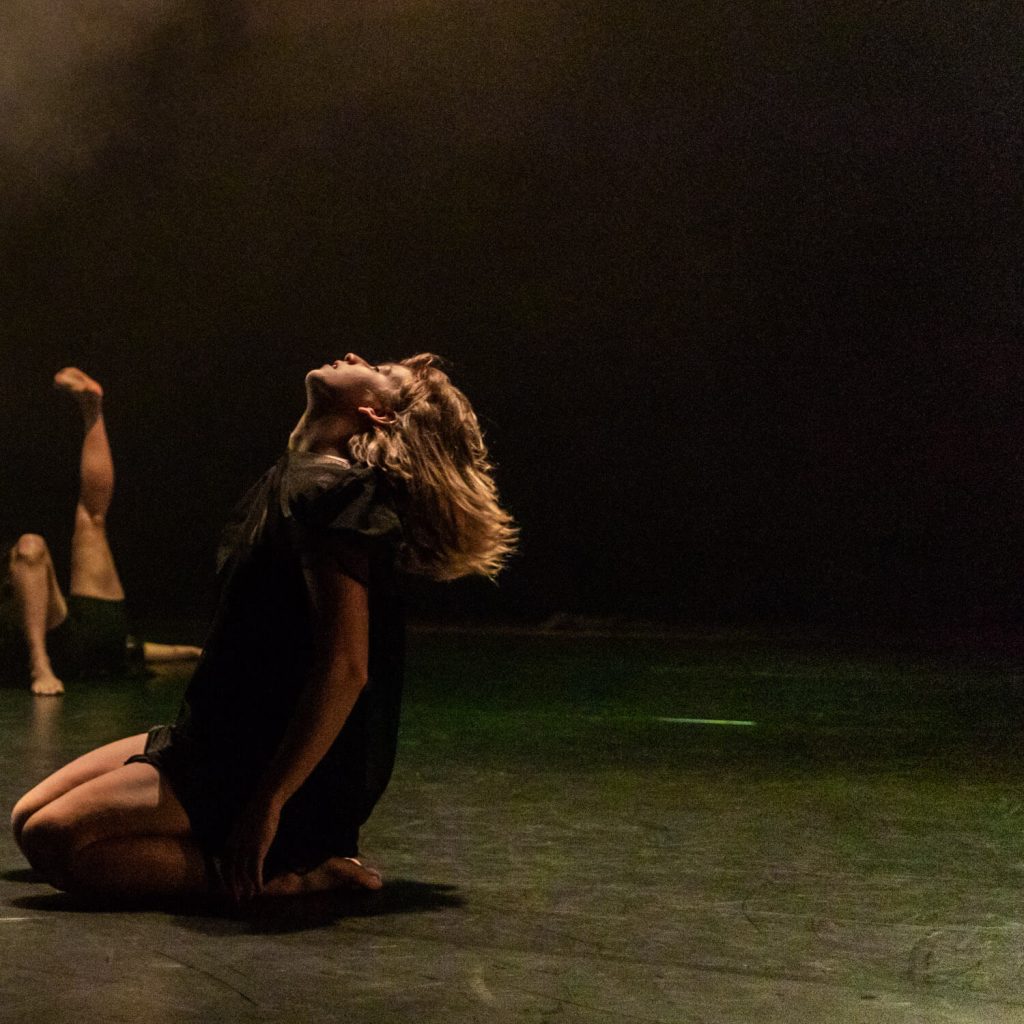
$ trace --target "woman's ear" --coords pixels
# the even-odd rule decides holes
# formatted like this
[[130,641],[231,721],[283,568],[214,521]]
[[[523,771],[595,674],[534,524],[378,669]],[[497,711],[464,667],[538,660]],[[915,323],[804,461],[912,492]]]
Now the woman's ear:
[[357,411],[372,421],[375,425],[382,426],[389,426],[394,424],[397,420],[397,416],[393,411],[383,414],[369,406],[358,407]]

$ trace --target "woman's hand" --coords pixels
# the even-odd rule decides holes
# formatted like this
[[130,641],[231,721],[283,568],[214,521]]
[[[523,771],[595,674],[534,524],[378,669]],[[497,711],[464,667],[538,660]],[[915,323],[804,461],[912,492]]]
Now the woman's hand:
[[228,895],[237,906],[252,899],[263,891],[263,866],[268,851],[277,833],[280,817],[280,809],[276,804],[263,800],[252,800],[242,811],[236,821],[226,845],[223,866],[224,880]]

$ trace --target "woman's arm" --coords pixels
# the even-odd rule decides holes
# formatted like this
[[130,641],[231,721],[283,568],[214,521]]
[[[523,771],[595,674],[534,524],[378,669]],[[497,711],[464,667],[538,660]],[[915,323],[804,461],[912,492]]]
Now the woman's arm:
[[248,899],[263,890],[262,870],[264,859],[276,834],[282,807],[308,777],[336,739],[366,683],[368,675],[369,617],[367,589],[331,563],[306,570],[314,610],[318,646],[312,674],[301,694],[277,752],[269,764],[249,804],[240,815],[227,849],[224,872],[229,891],[236,900]]

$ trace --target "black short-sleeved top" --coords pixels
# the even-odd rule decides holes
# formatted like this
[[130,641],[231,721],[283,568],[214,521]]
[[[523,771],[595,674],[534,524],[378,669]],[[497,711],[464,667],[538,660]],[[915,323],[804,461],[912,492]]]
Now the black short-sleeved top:
[[388,784],[395,758],[402,683],[404,628],[393,563],[402,528],[387,480],[376,471],[330,456],[288,451],[248,493],[225,530],[218,559],[223,588],[214,622],[174,726],[153,729],[143,759],[163,772],[188,813],[197,839],[207,853],[218,855],[235,818],[278,747],[312,667],[317,644],[315,620],[304,569],[325,558],[367,587],[369,604],[369,679],[333,745],[283,810],[279,832],[267,860],[266,875],[312,867],[328,856],[356,854],[358,831]]

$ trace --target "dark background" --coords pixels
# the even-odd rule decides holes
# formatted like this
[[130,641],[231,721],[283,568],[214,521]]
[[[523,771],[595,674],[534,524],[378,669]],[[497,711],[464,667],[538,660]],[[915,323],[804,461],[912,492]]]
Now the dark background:
[[1,533],[44,532],[65,561],[79,437],[76,416],[47,383],[56,368],[75,361],[103,380],[120,478],[110,529],[138,616],[188,616],[204,609],[216,530],[238,494],[278,452],[302,407],[304,371],[351,348],[376,359],[428,349],[443,353],[483,419],[507,503],[523,527],[522,553],[497,588],[482,581],[416,591],[421,616],[542,621],[555,612],[681,624],[788,624],[846,630],[1015,631],[1022,611],[1021,317],[1022,17],[1017,3],[617,3],[480,0],[273,4],[247,0],[117,3],[83,0],[56,14],[13,3],[0,17],[5,59],[0,170]]

